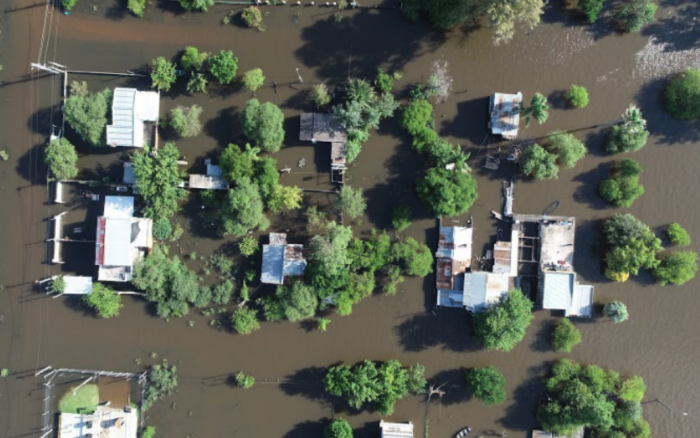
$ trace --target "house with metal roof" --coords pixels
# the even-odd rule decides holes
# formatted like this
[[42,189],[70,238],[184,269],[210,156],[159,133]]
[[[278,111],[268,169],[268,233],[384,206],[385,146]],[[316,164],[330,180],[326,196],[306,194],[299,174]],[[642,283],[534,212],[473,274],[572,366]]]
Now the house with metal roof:
[[465,271],[470,268],[472,260],[472,249],[473,227],[440,227],[438,246],[436,253],[436,268],[437,305],[449,307],[463,307],[463,290]]
[[347,132],[340,124],[332,114],[322,113],[302,113],[300,120],[300,140],[305,141],[331,143],[331,182],[344,183],[344,174],[346,166],[347,144]]
[[206,169],[206,175],[196,174],[189,174],[189,180],[188,187],[192,189],[203,189],[224,190],[229,189],[229,183],[223,177],[221,168],[217,165],[211,164],[211,159],[205,159]]
[[159,116],[159,104],[160,96],[158,92],[149,91],[143,92],[130,88],[115,88],[112,101],[112,124],[106,126],[106,134],[107,144],[112,147],[142,147],[146,145],[157,147],[157,132],[156,128]]
[[490,116],[489,128],[492,134],[500,135],[505,139],[516,139],[518,134],[520,115],[520,110],[523,98],[522,93],[518,92],[517,94],[513,94],[495,93],[491,96],[489,104],[490,106],[489,110]]
[[84,276],[70,276],[66,275],[61,277],[63,280],[65,287],[62,294],[77,295],[86,295],[92,292],[92,288],[93,282],[92,277]]
[[98,281],[128,282],[132,279],[134,264],[145,256],[146,252],[152,248],[152,219],[133,217],[134,211],[134,198],[130,196],[105,196],[104,215],[97,217],[97,230],[95,254],[95,263],[98,267]]
[[405,423],[396,423],[386,422],[382,420],[380,423],[381,434],[381,438],[414,438],[413,429],[413,425],[411,422]]
[[261,277],[261,283],[282,285],[288,283],[289,277],[303,277],[307,262],[303,257],[303,245],[299,244],[288,244],[286,241],[287,234],[283,233],[270,233],[269,238],[269,244],[263,246],[263,255]]
[[483,312],[489,307],[496,304],[506,297],[509,291],[518,287],[518,277],[511,276],[503,274],[484,272],[470,272],[465,274],[463,300],[464,307],[469,311],[474,312]]

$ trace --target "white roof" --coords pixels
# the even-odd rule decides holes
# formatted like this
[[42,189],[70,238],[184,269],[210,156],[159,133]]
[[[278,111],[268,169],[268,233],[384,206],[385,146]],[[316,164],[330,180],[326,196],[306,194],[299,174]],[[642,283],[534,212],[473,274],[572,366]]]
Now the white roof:
[[134,212],[134,197],[128,196],[106,196],[103,216],[109,218],[129,218],[133,216]]
[[469,227],[440,227],[439,231],[440,239],[436,256],[439,258],[448,258],[454,260],[471,262],[472,254],[472,244],[473,228]]
[[497,274],[485,272],[474,272],[465,274],[463,303],[467,310],[475,312],[480,312],[497,303],[506,296],[509,290],[511,277],[504,274]]
[[131,218],[106,218],[104,246],[104,265],[129,266],[132,264],[131,248],[132,232],[132,222]]
[[500,134],[503,138],[510,139],[514,139],[517,137],[519,125],[520,107],[522,100],[522,95],[519,91],[517,94],[512,94],[496,93],[491,97],[490,106],[490,125],[492,134]]
[[89,436],[103,438],[136,438],[138,427],[138,416],[136,408],[127,413],[122,409],[114,409],[100,406],[95,413],[90,415],[66,413],[60,415],[59,424],[58,438],[82,438]]
[[107,126],[107,144],[111,146],[143,147],[145,142],[144,135],[144,122],[156,122],[159,114],[159,93],[150,91],[144,92],[129,88],[116,88],[113,97],[112,110],[113,124]]
[[543,301],[543,309],[564,310],[569,309],[572,304],[572,297],[574,292],[575,278],[575,273],[564,273],[544,272]]
[[411,422],[405,423],[392,423],[388,422],[380,421],[381,434],[381,438],[413,438],[413,426]]
[[565,317],[573,316],[590,317],[592,316],[592,312],[594,289],[593,285],[584,285],[578,284],[575,285],[570,307],[565,312]]
[[85,276],[62,276],[63,280],[65,284],[64,294],[69,294],[84,295],[88,294],[92,292],[92,278]]

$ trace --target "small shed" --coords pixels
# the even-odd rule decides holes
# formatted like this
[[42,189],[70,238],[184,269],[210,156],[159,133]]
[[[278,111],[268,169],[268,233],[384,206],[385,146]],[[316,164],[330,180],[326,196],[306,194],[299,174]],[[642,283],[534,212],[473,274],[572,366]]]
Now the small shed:
[[332,114],[318,113],[302,113],[300,121],[300,140],[305,141],[331,143],[331,182],[344,183],[344,175],[347,159],[347,132],[335,118]]
[[92,277],[84,276],[62,276],[65,286],[63,294],[76,295],[86,295],[92,292],[92,286],[93,282]]
[[229,189],[229,184],[222,176],[222,172],[219,166],[211,164],[211,160],[207,159],[205,162],[207,168],[206,175],[196,174],[191,174],[189,177],[189,182],[188,187],[194,189],[203,189],[224,190]]
[[268,245],[263,245],[263,255],[261,277],[261,282],[268,284],[285,284],[289,277],[302,277],[306,268],[307,262],[303,257],[303,245],[299,244],[287,244],[285,233],[270,233]]
[[472,249],[473,227],[440,227],[438,245],[436,253],[436,271],[437,305],[448,307],[463,307],[463,294],[464,274],[471,265],[472,259]]
[[522,102],[522,94],[519,92],[516,94],[494,93],[490,99],[490,118],[489,127],[492,134],[499,135],[506,139],[513,139],[517,138],[519,126],[520,110]]
[[382,420],[380,423],[381,434],[381,438],[414,438],[413,429],[413,425],[411,422],[405,423],[396,423],[386,422]]
[[115,88],[112,101],[112,124],[106,127],[106,137],[108,146],[137,147],[141,148],[145,145],[157,146],[157,133],[155,128],[159,115],[159,93],[150,91],[143,92],[130,88]]

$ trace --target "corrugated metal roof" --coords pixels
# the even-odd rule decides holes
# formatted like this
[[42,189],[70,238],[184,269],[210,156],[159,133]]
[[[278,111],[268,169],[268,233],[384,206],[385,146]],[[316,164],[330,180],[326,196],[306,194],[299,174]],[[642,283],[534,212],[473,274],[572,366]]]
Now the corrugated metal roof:
[[520,107],[522,100],[522,95],[519,91],[517,94],[513,94],[495,93],[490,100],[490,125],[492,134],[499,134],[508,139],[513,139],[517,137],[519,126]]
[[82,276],[63,276],[65,287],[64,293],[67,294],[85,295],[92,292],[92,277]]
[[104,256],[102,264],[106,265],[123,266],[130,266],[132,263],[131,248],[131,239],[132,235],[131,218],[107,218],[105,226]]
[[111,146],[144,147],[144,122],[156,122],[159,114],[159,94],[155,92],[140,92],[135,89],[127,88],[115,88],[112,103],[112,124],[106,127],[107,137],[107,144]]
[[473,273],[466,273],[464,283],[464,305],[468,310],[477,312],[482,311],[486,308],[486,277],[487,273],[483,272],[475,272]]
[[409,422],[410,423],[392,423],[380,421],[380,427],[382,432],[381,437],[384,438],[413,438],[413,424]]
[[134,197],[128,196],[105,196],[104,216],[110,218],[121,218],[132,217],[134,212]]
[[261,282],[269,284],[283,284],[284,252],[284,246],[272,245],[263,245],[263,256],[261,274]]
[[303,276],[307,263],[303,256],[303,245],[299,244],[289,244],[284,247],[284,254],[283,277],[294,276]]
[[594,290],[593,285],[582,285],[579,284],[575,285],[570,308],[566,310],[565,316],[574,316],[591,317],[592,313]]
[[575,273],[560,273],[544,272],[543,305],[543,309],[551,309],[566,310],[571,307],[575,280]]

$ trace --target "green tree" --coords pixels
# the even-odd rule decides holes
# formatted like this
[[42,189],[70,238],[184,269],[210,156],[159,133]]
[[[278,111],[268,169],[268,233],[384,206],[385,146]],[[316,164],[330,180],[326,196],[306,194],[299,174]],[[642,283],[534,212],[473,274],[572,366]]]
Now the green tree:
[[77,1],[78,0],[61,0],[61,2],[64,8],[68,11],[69,11],[76,5]]
[[498,303],[488,308],[482,313],[473,314],[474,330],[479,341],[488,349],[493,349],[501,351],[510,351],[522,340],[533,317],[531,312],[533,304],[518,288],[509,292],[507,296]]
[[170,111],[170,125],[178,135],[185,138],[199,135],[202,130],[202,125],[200,119],[202,111],[202,107],[195,105],[188,107],[179,105]]
[[319,331],[324,332],[328,331],[327,330],[327,326],[331,323],[330,319],[321,318],[317,318],[316,323],[317,321],[317,326]]
[[366,208],[366,203],[363,196],[363,192],[361,188],[355,188],[355,189],[348,185],[344,185],[336,197],[333,204],[335,209],[339,212],[347,214],[351,218],[353,219],[363,214]]
[[664,91],[664,97],[666,110],[674,117],[680,120],[690,120],[700,118],[700,70],[696,69],[688,69],[670,80]]
[[146,0],[128,0],[127,5],[127,9],[131,11],[135,16],[139,17],[143,17],[144,12],[145,8]]
[[252,333],[261,327],[257,318],[257,311],[248,307],[244,306],[233,312],[231,319],[232,326],[235,331],[242,335],[247,335]]
[[83,297],[85,303],[93,309],[99,317],[107,319],[118,316],[120,310],[123,306],[119,295],[118,295],[109,287],[100,283],[93,283],[91,292]]
[[585,108],[589,102],[589,98],[588,93],[585,87],[576,85],[571,85],[571,87],[565,92],[564,97],[569,104],[575,108]]
[[151,70],[152,87],[157,89],[159,91],[169,91],[172,86],[176,81],[176,68],[175,64],[168,61],[163,57],[158,57],[152,61],[152,72]]
[[679,223],[673,223],[668,226],[666,231],[668,236],[670,240],[674,245],[683,246],[687,246],[691,244],[691,238],[689,234]]
[[[423,152],[432,141],[437,140],[437,135],[433,129],[434,122],[433,119],[433,107],[426,99],[416,99],[403,109],[399,122],[401,127],[409,132],[414,138],[413,147],[419,152]],[[425,134],[427,132],[432,134]]]
[[642,169],[636,161],[629,159],[624,159],[615,164],[611,170],[611,178],[602,181],[598,188],[601,197],[607,201],[617,206],[626,207],[630,207],[636,198],[644,194],[644,186],[639,184],[639,177],[642,173]]
[[49,168],[51,173],[56,180],[66,180],[74,178],[78,174],[77,163],[78,157],[74,147],[66,138],[62,137],[49,143],[45,150],[44,161]]
[[221,50],[218,54],[209,58],[209,71],[220,84],[225,85],[230,83],[233,79],[237,71],[237,67],[238,58],[233,56],[232,50],[227,51]]
[[242,178],[237,181],[237,186],[229,191],[221,198],[214,194],[202,194],[204,204],[208,209],[202,214],[205,219],[218,223],[219,233],[223,235],[245,236],[249,230],[256,228],[263,230],[269,226],[269,222],[264,213],[264,205],[260,193],[259,186],[246,178]]
[[579,0],[578,7],[581,11],[586,16],[588,23],[593,24],[598,18],[603,8],[604,0]]
[[154,403],[171,394],[178,387],[178,382],[177,369],[175,365],[169,366],[165,362],[162,364],[155,364],[150,372],[148,373],[142,405],[142,410],[146,411],[151,408]]
[[107,124],[107,114],[110,109],[112,96],[111,90],[106,89],[101,92],[84,96],[73,93],[67,100],[64,109],[64,115],[66,120],[69,124],[83,140],[94,146],[104,146],[105,142],[105,128]]
[[621,0],[614,15],[614,18],[619,28],[625,32],[639,32],[643,26],[654,21],[654,17],[658,6],[650,0]]
[[214,5],[214,0],[179,0],[180,4],[185,10],[190,11],[194,11],[207,12],[208,8]]
[[252,91],[255,91],[265,84],[265,76],[263,75],[263,71],[259,68],[255,68],[246,72],[243,77],[243,83],[246,88]]
[[165,240],[169,238],[172,234],[172,227],[170,222],[166,217],[162,217],[154,222],[153,227],[153,236],[158,240]]
[[418,181],[416,190],[419,197],[430,211],[438,216],[454,216],[466,212],[472,205],[477,198],[477,186],[476,182],[469,173],[457,170],[449,170],[442,168],[432,168],[427,172],[426,176]]
[[[532,99],[529,107],[522,106],[521,110],[521,114],[525,119],[525,124],[527,128],[530,123],[530,117],[534,118],[539,125],[545,123],[548,118],[548,112],[549,108],[546,97],[540,93],[535,93]],[[542,0],[533,0],[537,2]]]
[[549,134],[548,139],[548,150],[557,156],[557,162],[565,168],[573,168],[577,162],[585,156],[587,152],[585,145],[572,135],[562,131],[554,131]]
[[256,99],[251,99],[246,105],[244,109],[241,113],[241,121],[243,133],[257,145],[272,153],[277,152],[283,142],[285,133],[283,128],[284,116],[281,110],[275,104],[268,102],[262,104]]
[[131,163],[136,179],[135,185],[146,202],[146,206],[143,211],[144,216],[155,220],[172,216],[178,209],[178,201],[185,197],[185,191],[178,187],[180,180],[177,162],[180,156],[179,151],[173,143],[166,143],[162,148],[158,150],[156,155],[152,156],[146,148],[135,153],[131,156]]
[[186,89],[188,93],[207,93],[207,88],[208,82],[203,73],[192,73],[190,79],[187,84]]
[[340,418],[336,418],[324,428],[324,438],[353,438],[353,433],[352,428],[348,422],[344,419]]
[[143,438],[154,438],[156,434],[156,428],[153,426],[148,426],[143,430],[142,437]]
[[285,208],[291,210],[300,208],[303,200],[303,192],[299,187],[293,186],[287,186],[279,184],[274,187],[274,190],[267,204],[269,209],[274,212],[277,212]]
[[255,379],[253,376],[244,374],[243,372],[239,372],[236,376],[236,382],[237,386],[244,389],[248,389],[255,385]]
[[201,52],[195,47],[191,46],[187,46],[184,50],[181,59],[181,65],[183,70],[188,71],[201,71],[207,58],[208,58],[209,54],[205,52]]
[[610,219],[603,224],[603,232],[607,245],[612,247],[617,246],[624,246],[634,239],[642,239],[650,230],[646,225],[627,212],[626,214],[616,214]]
[[653,272],[656,281],[663,286],[668,284],[681,285],[693,279],[697,273],[698,267],[698,254],[692,251],[679,251],[662,258],[660,264]]
[[410,236],[391,245],[390,261],[396,263],[401,266],[404,272],[408,275],[424,277],[432,272],[433,260],[433,256],[431,250],[424,244],[419,243]]
[[318,299],[315,291],[311,286],[307,285],[302,281],[294,281],[291,286],[278,286],[277,296],[281,303],[284,310],[285,317],[291,322],[295,322],[311,318],[315,315],[318,304]]
[[474,368],[466,372],[466,380],[472,394],[483,403],[488,406],[493,406],[502,404],[506,398],[506,381],[503,375],[499,372],[497,368],[492,366],[481,368]]
[[609,317],[615,324],[620,323],[626,321],[629,317],[629,315],[625,304],[620,301],[611,301],[606,303],[604,307],[604,311],[605,315]]
[[550,179],[558,179],[557,155],[548,152],[541,146],[536,144],[525,149],[522,153],[519,159],[519,163],[520,169],[523,174],[527,175],[539,180]]
[[220,165],[224,178],[231,183],[235,183],[242,178],[252,178],[255,173],[255,164],[259,159],[258,154],[261,148],[253,148],[247,143],[245,150],[233,144],[229,144],[222,154],[220,161]]
[[510,41],[513,37],[515,33],[515,25],[520,24],[529,30],[533,29],[539,24],[541,15],[545,4],[544,0],[513,0],[508,2],[492,1],[488,1],[488,12],[489,24],[494,30],[494,42],[497,44]]
[[258,250],[259,246],[259,242],[251,235],[246,235],[239,244],[239,247],[241,254],[247,257],[252,255]]
[[624,274],[630,274],[638,275],[639,269],[655,269],[660,263],[655,256],[661,249],[661,241],[651,231],[647,226],[629,214],[620,215],[618,214],[604,223],[603,230],[608,248],[605,258],[607,265],[606,276],[617,281],[627,280]]
[[410,209],[404,204],[397,206],[392,210],[392,225],[396,231],[400,232],[406,229],[411,224],[410,215]]
[[639,150],[646,144],[649,133],[646,129],[646,121],[643,117],[640,109],[633,105],[630,105],[622,116],[621,124],[615,125],[607,132],[605,148],[609,153],[630,152]]
[[378,67],[374,84],[378,91],[382,93],[390,93],[393,88],[394,79],[395,80],[393,75],[387,73],[382,69]]
[[564,352],[569,353],[575,345],[576,345],[582,342],[581,335],[578,329],[573,325],[569,319],[563,318],[558,321],[552,335],[552,344],[556,352]]
[[246,25],[250,28],[254,28],[262,31],[264,30],[262,13],[261,13],[259,8],[255,6],[250,6],[242,10],[241,15],[242,19]]
[[621,383],[619,392],[619,396],[622,400],[636,402],[640,402],[643,400],[646,389],[645,381],[640,377],[635,375],[625,380]]
[[311,92],[311,100],[316,107],[320,108],[325,106],[329,104],[331,100],[328,90],[325,84],[322,83],[313,85]]

